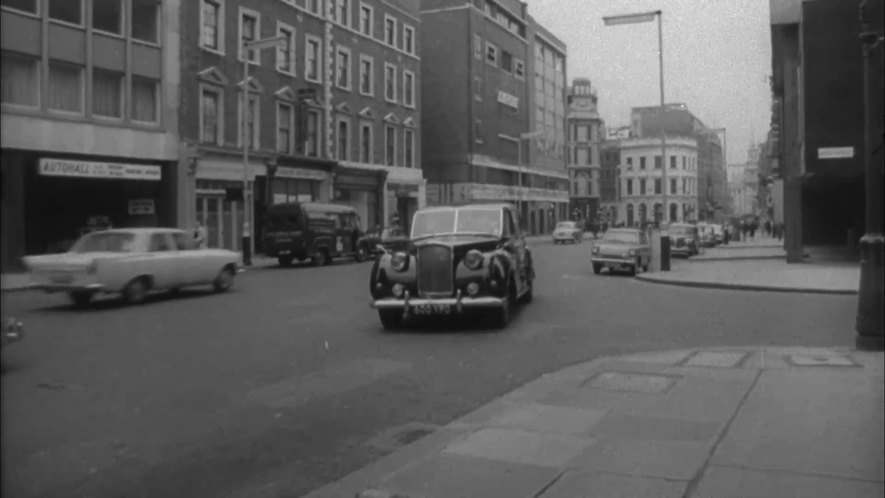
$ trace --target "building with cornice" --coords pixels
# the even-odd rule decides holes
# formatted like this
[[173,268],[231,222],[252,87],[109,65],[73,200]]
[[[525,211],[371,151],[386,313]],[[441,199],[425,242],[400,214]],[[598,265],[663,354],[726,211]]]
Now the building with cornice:
[[517,0],[423,0],[421,4],[421,23],[423,34],[421,50],[422,93],[422,162],[427,183],[427,204],[452,204],[468,202],[511,202],[520,206],[521,224],[532,233],[548,233],[557,221],[567,217],[569,185],[566,167],[565,88],[566,46],[529,16],[526,4]]
[[568,157],[568,165],[570,181],[570,215],[573,219],[596,220],[600,204],[601,176],[601,146],[605,133],[604,124],[597,111],[598,97],[588,78],[575,78],[569,91],[568,99],[567,129],[569,134]]

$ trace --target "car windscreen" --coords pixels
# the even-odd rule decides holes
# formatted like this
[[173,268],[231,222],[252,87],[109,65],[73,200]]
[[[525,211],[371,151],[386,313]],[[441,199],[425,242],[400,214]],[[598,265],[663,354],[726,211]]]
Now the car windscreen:
[[429,211],[416,213],[413,223],[411,235],[414,238],[443,234],[462,233],[500,235],[502,228],[501,213],[500,209],[458,209],[456,210],[449,210]]
[[561,222],[556,225],[556,229],[574,229],[576,225],[574,222]]
[[70,252],[77,253],[104,252],[132,252],[134,248],[135,235],[131,233],[115,232],[96,232],[87,235],[78,240],[71,249]]
[[614,231],[609,230],[603,237],[603,241],[628,243],[635,244],[639,244],[639,236],[637,232]]
[[454,231],[455,217],[455,210],[442,210],[440,211],[434,211],[420,212],[416,213],[413,222],[411,236],[414,238],[444,233],[451,233]]
[[671,226],[668,231],[674,235],[692,235],[693,231],[691,227],[675,227]]

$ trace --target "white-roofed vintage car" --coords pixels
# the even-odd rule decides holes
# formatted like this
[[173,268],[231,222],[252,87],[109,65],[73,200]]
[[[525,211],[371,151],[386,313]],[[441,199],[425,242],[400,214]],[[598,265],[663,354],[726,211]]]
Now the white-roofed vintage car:
[[185,287],[211,284],[217,292],[229,291],[237,272],[241,271],[241,254],[223,249],[198,249],[190,233],[181,230],[168,228],[132,228],[103,230],[90,233],[80,238],[68,252],[60,254],[27,256],[22,259],[31,275],[31,287],[51,292],[67,292],[76,305],[86,306],[96,294],[120,294],[129,303],[142,303],[149,292],[159,290],[176,291]]
[[370,280],[371,306],[378,310],[380,321],[386,329],[396,329],[411,315],[446,315],[478,310],[487,313],[497,327],[504,327],[511,321],[511,307],[518,301],[530,301],[533,294],[534,271],[531,252],[521,231],[516,210],[510,204],[473,204],[461,206],[431,207],[416,211],[412,221],[410,239],[402,250],[388,251],[378,257],[372,269]]
[[573,221],[561,221],[556,226],[553,232],[552,236],[554,244],[564,243],[566,242],[579,243],[583,241],[583,235],[584,231],[581,223]]

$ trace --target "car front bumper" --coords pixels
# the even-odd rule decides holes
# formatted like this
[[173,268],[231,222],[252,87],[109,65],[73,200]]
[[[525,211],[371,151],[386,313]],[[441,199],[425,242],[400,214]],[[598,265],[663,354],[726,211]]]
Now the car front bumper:
[[442,309],[447,308],[459,313],[466,309],[476,309],[501,308],[505,306],[505,298],[490,296],[464,297],[459,289],[455,297],[443,298],[412,298],[407,291],[402,298],[392,298],[374,299],[370,301],[370,306],[375,309],[384,310],[400,310],[409,313],[418,308]]
[[31,283],[28,288],[42,290],[48,293],[67,292],[100,292],[105,290],[105,286],[99,283],[83,284],[58,284],[52,283],[48,284],[40,283]]
[[635,257],[626,257],[622,258],[612,257],[597,257],[595,256],[590,259],[593,264],[601,264],[607,266],[629,267],[635,265],[636,263]]

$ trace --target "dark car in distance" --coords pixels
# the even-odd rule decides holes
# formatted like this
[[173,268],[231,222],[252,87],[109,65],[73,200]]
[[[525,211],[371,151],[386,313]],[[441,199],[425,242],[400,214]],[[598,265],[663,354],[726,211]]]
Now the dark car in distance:
[[511,308],[519,301],[527,302],[532,299],[534,274],[532,255],[520,227],[517,211],[510,204],[472,204],[468,205],[423,208],[414,214],[409,242],[402,250],[388,251],[376,260],[370,275],[371,306],[377,309],[381,323],[387,330],[399,328],[410,316],[459,314],[474,311],[483,313],[498,327],[504,327],[511,321]]
[[368,257],[367,246],[357,244],[363,235],[359,216],[355,209],[346,205],[306,202],[278,203],[269,207],[266,215],[265,238],[265,251],[268,256],[277,258],[280,265],[285,267],[291,265],[293,260],[304,261],[309,258],[314,266],[331,264],[335,257],[352,257],[360,262]]
[[686,258],[700,254],[701,248],[701,240],[696,226],[688,223],[673,223],[668,228],[668,232],[671,242],[670,251],[673,256],[685,256]]

